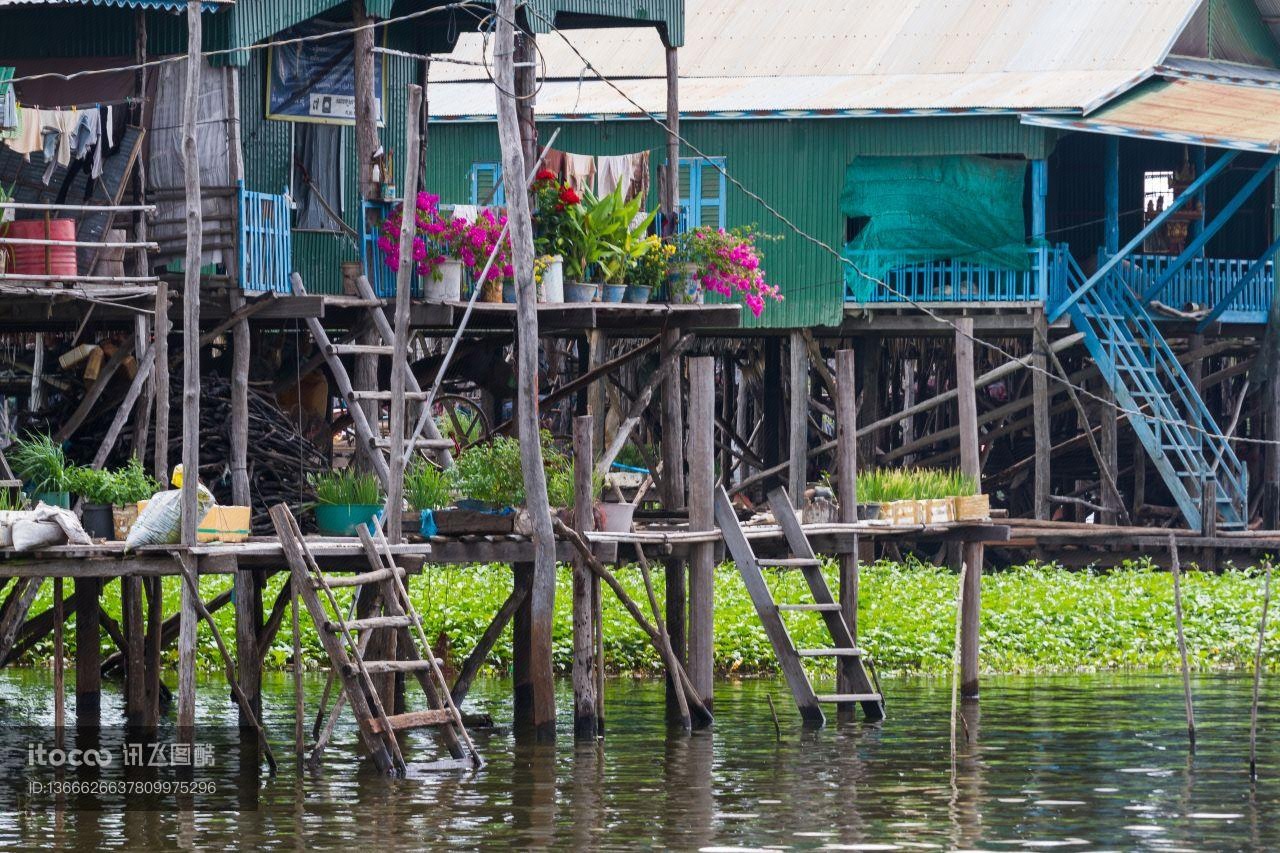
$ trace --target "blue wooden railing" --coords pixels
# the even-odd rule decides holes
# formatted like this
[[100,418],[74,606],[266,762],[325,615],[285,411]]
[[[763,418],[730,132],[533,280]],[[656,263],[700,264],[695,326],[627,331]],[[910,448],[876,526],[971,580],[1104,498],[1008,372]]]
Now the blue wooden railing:
[[1044,302],[1051,292],[1065,293],[1065,246],[1028,247],[1030,268],[1026,270],[999,268],[964,259],[945,259],[921,262],[906,260],[902,254],[891,251],[858,252],[861,263],[888,270],[883,277],[886,287],[868,280],[846,267],[845,301],[864,303],[938,302],[949,303],[1004,302]]
[[241,182],[237,186],[239,215],[238,265],[240,287],[246,291],[289,293],[292,257],[291,205],[287,193],[271,194],[246,190]]
[[[1252,259],[1198,258],[1190,261],[1164,288],[1156,298],[1162,303],[1178,309],[1186,309],[1190,304],[1209,309],[1217,306],[1245,276],[1254,263]],[[1275,281],[1273,263],[1267,262],[1264,268],[1235,295],[1218,318],[1224,322],[1265,323],[1270,306]],[[1160,279],[1175,259],[1172,255],[1135,254],[1119,267],[1121,277],[1135,294],[1140,294]]]

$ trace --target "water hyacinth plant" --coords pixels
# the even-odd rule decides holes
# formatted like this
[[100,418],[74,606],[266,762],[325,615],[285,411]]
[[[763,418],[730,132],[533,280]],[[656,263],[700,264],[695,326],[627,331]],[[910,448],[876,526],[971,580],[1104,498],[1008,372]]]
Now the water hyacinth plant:
[[679,259],[697,266],[696,278],[705,290],[729,298],[740,299],[756,318],[761,316],[768,301],[780,302],[783,298],[778,287],[767,284],[762,266],[763,256],[757,245],[757,236],[751,228],[736,228],[728,230],[703,226],[684,233],[678,239]]
[[859,472],[857,479],[857,498],[860,503],[887,503],[899,500],[927,500],[974,495],[978,493],[978,487],[974,479],[955,470],[905,468],[901,469],[871,469]]

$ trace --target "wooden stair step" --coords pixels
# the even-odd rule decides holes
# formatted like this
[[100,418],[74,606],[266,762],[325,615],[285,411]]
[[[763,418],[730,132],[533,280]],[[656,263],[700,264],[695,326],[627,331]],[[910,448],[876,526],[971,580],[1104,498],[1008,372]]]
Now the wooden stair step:
[[859,657],[863,654],[861,649],[855,648],[815,648],[811,649],[797,649],[797,654],[802,657]]
[[[427,660],[388,661],[374,660],[364,662],[364,666],[370,675],[396,673],[412,673],[431,669],[432,662]],[[359,667],[353,663],[348,665],[348,669],[351,674],[359,673]],[[444,664],[442,660],[436,659],[436,665]]]
[[[391,570],[386,568],[352,575],[326,575],[319,579],[312,577],[312,585],[318,589],[321,585],[321,581],[330,588],[360,586],[370,583],[376,583],[391,579]],[[407,574],[402,567],[397,567],[396,572],[402,578]]]
[[[378,401],[389,401],[393,398],[390,390],[354,390],[347,395],[348,400],[355,401],[369,400]],[[429,392],[420,392],[405,391],[404,398],[411,401],[426,401]]]
[[[414,442],[415,446],[426,449],[445,450],[452,450],[455,446],[453,440],[448,438],[434,439],[419,437]],[[384,437],[377,437],[371,440],[370,444],[375,447],[381,449],[386,449],[391,446],[391,442],[390,438]]]
[[818,559],[812,558],[796,558],[758,558],[757,561],[761,567],[780,568],[797,568],[820,567],[821,563]]
[[837,612],[842,609],[840,603],[807,603],[803,604],[778,604],[777,606],[779,611],[815,612]]
[[[358,631],[382,628],[393,628],[410,627],[414,624],[409,616],[380,616],[360,619],[355,619],[345,622],[346,629],[350,631]],[[342,625],[332,621],[326,621],[324,625],[325,630],[335,633],[342,633]]]
[[836,703],[840,704],[844,703],[863,702],[882,702],[882,695],[878,693],[851,693],[849,694],[820,694],[816,696],[818,701],[824,703]]
[[344,355],[366,355],[389,356],[394,355],[393,347],[382,345],[356,344],[334,344],[330,343],[327,347],[328,354],[337,356]]
[[[393,731],[400,731],[445,725],[449,725],[455,722],[452,713],[442,708],[409,712],[388,716],[387,721]],[[378,734],[382,733],[381,721],[376,716],[369,720],[370,730]]]

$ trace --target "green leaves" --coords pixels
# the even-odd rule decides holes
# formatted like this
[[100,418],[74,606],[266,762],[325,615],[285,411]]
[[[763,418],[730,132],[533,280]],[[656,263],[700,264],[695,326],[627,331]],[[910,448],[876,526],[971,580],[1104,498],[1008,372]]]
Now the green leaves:
[[372,474],[359,471],[350,466],[341,470],[317,473],[309,476],[307,481],[314,491],[319,504],[372,506],[380,504],[384,501],[378,479]]
[[916,468],[912,469],[871,469],[859,472],[857,479],[857,498],[860,503],[885,503],[897,500],[925,500],[974,495],[978,492],[977,484],[969,477],[954,470]]
[[33,492],[61,492],[70,490],[72,469],[60,444],[47,435],[28,433],[25,437],[16,439],[5,454],[15,474],[27,484]]

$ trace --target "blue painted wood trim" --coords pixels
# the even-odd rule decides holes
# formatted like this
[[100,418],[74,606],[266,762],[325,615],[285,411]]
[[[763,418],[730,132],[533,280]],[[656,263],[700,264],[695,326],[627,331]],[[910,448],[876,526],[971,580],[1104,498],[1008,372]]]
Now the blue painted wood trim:
[[1054,322],[1058,319],[1086,293],[1115,268],[1123,258],[1139,247],[1149,235],[1162,226],[1167,219],[1189,201],[1192,195],[1205,187],[1220,175],[1235,158],[1239,152],[1233,150],[1226,153],[1192,183],[1182,195],[1177,198],[1145,228],[1119,251],[1115,253],[1079,288],[1074,291],[1059,305],[1052,309],[1049,322]]
[[1043,239],[1047,231],[1047,220],[1046,207],[1048,191],[1048,176],[1047,161],[1043,159],[1032,159],[1031,164],[1031,200],[1032,216],[1031,231],[1033,239]]
[[[1184,250],[1156,283],[1143,294],[1143,301],[1148,302],[1155,298],[1180,271],[1194,258],[1198,255],[1207,243],[1234,215],[1280,164],[1280,155],[1274,155],[1254,174],[1228,203]],[[1185,197],[1193,194],[1189,188],[1183,195]]]
[[1105,146],[1104,167],[1105,223],[1105,249],[1108,256],[1114,256],[1119,250],[1119,213],[1120,209],[1119,190],[1119,147],[1120,139],[1116,137],[1107,137]]
[[1251,283],[1266,267],[1268,263],[1275,254],[1280,251],[1280,237],[1278,237],[1250,267],[1244,276],[1240,278],[1227,294],[1217,303],[1210,312],[1196,327],[1196,332],[1202,332],[1225,312],[1241,291]]

